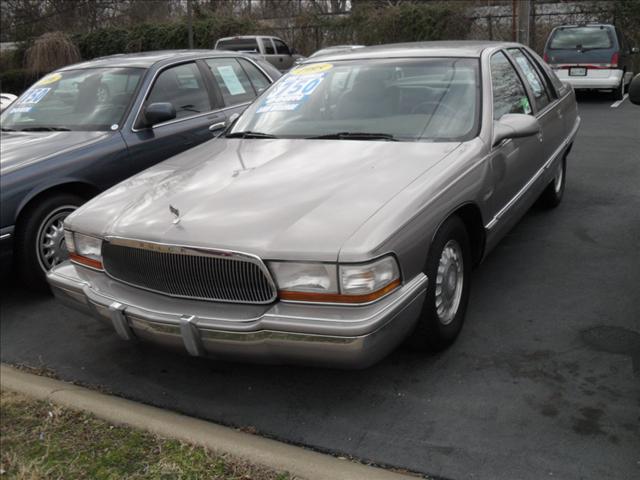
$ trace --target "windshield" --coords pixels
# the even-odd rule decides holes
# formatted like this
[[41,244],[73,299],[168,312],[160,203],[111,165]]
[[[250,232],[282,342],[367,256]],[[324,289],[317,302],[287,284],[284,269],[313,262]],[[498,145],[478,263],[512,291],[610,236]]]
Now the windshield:
[[49,130],[96,131],[117,130],[131,102],[134,93],[145,70],[140,68],[94,68],[57,72],[47,75],[28,90],[3,113],[0,122],[3,130]]
[[602,27],[566,27],[555,30],[551,39],[549,49],[608,49],[613,47],[612,40],[608,28]]
[[362,139],[389,139],[409,141],[421,140],[440,141],[462,141],[476,136],[479,123],[479,95],[478,60],[466,58],[424,58],[416,59],[353,60],[328,63],[310,63],[296,68],[284,76],[244,112],[228,135],[239,136],[244,132],[256,133],[283,138],[328,137],[339,134],[339,138],[354,138],[359,134]]

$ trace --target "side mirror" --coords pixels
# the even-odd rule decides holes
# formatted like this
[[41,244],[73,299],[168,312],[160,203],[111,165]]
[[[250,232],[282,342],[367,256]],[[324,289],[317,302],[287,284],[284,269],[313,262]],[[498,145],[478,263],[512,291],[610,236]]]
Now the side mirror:
[[176,118],[176,110],[172,103],[168,102],[158,102],[156,103],[152,103],[144,108],[144,117],[146,126],[151,126],[171,120]]
[[640,105],[640,73],[633,78],[633,79],[628,88],[629,99],[633,104]]
[[519,138],[531,136],[538,134],[541,129],[540,125],[536,118],[530,115],[524,114],[505,114],[499,120],[494,122],[494,129],[492,146],[496,146],[504,140],[512,138]]

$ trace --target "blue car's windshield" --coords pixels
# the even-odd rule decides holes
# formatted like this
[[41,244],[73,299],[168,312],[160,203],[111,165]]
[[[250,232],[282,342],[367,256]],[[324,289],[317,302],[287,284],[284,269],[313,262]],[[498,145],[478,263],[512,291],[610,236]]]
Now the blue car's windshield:
[[0,122],[3,130],[29,131],[48,130],[96,131],[117,130],[130,103],[145,70],[140,68],[93,68],[56,72],[50,74],[38,81],[9,107],[2,115]]
[[232,137],[264,135],[286,138],[309,138],[372,139],[410,141],[458,141],[475,137],[479,124],[480,100],[479,63],[477,59],[465,58],[416,58],[408,59],[354,60],[304,64],[294,69],[283,77],[245,111],[228,135]]

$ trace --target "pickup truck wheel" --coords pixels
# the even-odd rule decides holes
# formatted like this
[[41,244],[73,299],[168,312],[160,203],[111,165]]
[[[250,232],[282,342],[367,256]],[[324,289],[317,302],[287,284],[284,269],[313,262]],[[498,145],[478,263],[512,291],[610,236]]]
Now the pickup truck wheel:
[[563,158],[556,170],[556,173],[553,179],[540,196],[540,204],[546,208],[555,208],[561,203],[565,189],[566,177],[566,158]]
[[426,266],[426,274],[428,278],[428,286],[421,316],[409,342],[414,346],[435,351],[443,350],[455,341],[462,328],[467,307],[470,286],[471,260],[471,252],[468,234],[464,224],[458,217],[452,217],[441,226],[431,246]]
[[47,290],[46,274],[51,268],[67,259],[68,255],[64,239],[63,222],[66,217],[83,203],[83,199],[76,195],[63,193],[49,196],[22,214],[22,220],[18,224],[16,236],[16,262],[15,266],[22,281],[28,288],[43,291]]

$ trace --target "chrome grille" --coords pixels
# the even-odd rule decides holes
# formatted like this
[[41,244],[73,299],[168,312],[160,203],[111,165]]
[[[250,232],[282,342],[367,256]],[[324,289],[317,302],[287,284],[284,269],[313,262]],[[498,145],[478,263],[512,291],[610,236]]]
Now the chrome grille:
[[258,258],[235,252],[219,251],[117,239],[102,243],[103,263],[106,273],[115,279],[134,286],[171,296],[214,301],[262,304],[272,302],[276,296],[275,286],[263,263]]

